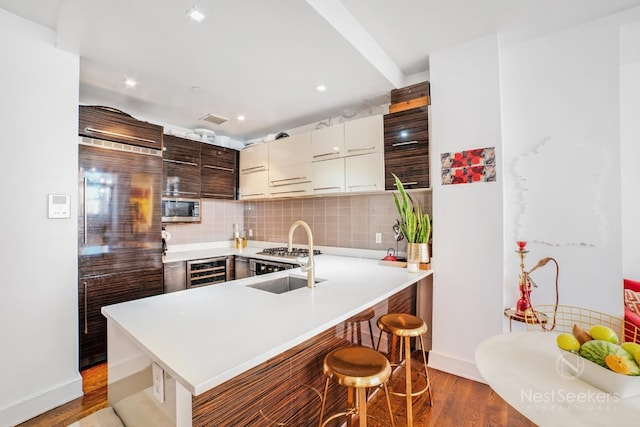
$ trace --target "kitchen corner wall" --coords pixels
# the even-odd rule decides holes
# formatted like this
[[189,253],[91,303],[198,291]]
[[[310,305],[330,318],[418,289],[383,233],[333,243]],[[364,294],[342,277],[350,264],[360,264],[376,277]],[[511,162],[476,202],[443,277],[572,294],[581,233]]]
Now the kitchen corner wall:
[[[398,216],[391,192],[381,194],[328,196],[309,198],[248,201],[244,202],[203,199],[201,224],[167,224],[167,230],[173,235],[169,244],[201,243],[213,241],[231,240],[234,224],[238,224],[244,230],[252,230],[253,236],[251,240],[267,241],[277,243],[286,243],[290,226],[295,220],[304,220],[312,228],[315,245],[341,247],[385,250],[397,247],[392,227]],[[432,199],[430,191],[423,190],[410,193],[415,200],[420,202],[431,215],[432,209]],[[302,228],[298,228],[294,235],[294,243],[307,245],[307,240]],[[382,233],[382,243],[375,243],[375,233]],[[407,242],[404,240],[399,243],[399,250],[403,252]]]

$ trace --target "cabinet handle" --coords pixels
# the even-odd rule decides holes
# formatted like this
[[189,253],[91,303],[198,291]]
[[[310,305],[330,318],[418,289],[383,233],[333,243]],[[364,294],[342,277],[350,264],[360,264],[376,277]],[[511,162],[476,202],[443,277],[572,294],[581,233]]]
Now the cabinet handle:
[[88,307],[88,286],[86,281],[83,282],[84,288],[84,334],[87,335],[88,333],[88,315],[87,311]]
[[213,169],[226,171],[231,172],[233,173],[235,170],[231,168],[222,167],[210,165],[205,165],[202,167]]
[[333,151],[335,152],[330,152],[321,154],[313,155],[313,158],[325,157],[326,156],[337,155],[340,153]]
[[241,169],[241,172],[244,173],[250,173],[264,170],[267,168],[263,165],[259,166],[249,168]]
[[416,144],[420,143],[416,140],[414,140],[410,141],[397,143],[392,144],[393,147],[403,146],[406,145]]
[[86,126],[85,131],[92,133],[97,133],[112,136],[123,138],[131,139],[133,140],[151,143],[153,144],[157,144],[157,141],[144,138],[117,133],[103,130],[97,129],[91,127],[87,127]]
[[241,197],[259,196],[265,196],[265,193],[253,193],[249,194],[241,194]]
[[87,243],[87,180],[86,176],[83,176],[83,207],[82,205],[83,213],[83,244],[86,245]]
[[375,146],[369,146],[371,147],[356,148],[346,150],[349,152],[354,152],[365,151],[372,150],[376,148]]
[[188,162],[176,160],[168,159],[164,159],[163,157],[163,161],[173,163],[185,165],[194,166],[198,166],[198,164],[193,162]]
[[181,191],[166,191],[166,195],[169,196],[175,196],[177,192],[180,195],[195,195],[199,194],[197,192]]
[[360,185],[350,185],[349,188],[367,187],[372,187],[376,188],[378,186],[375,184],[364,184]]
[[325,190],[334,189],[338,189],[341,187],[337,186],[332,186],[328,187],[325,187],[313,188],[314,192],[316,190]]
[[233,194],[226,194],[212,193],[208,193],[206,192],[202,195],[209,196],[222,197],[233,198]]
[[[419,183],[415,181],[413,182],[401,182],[401,183],[403,186],[416,185]],[[393,185],[397,187],[397,184],[393,183],[395,184]]]
[[301,176],[303,177],[295,177],[282,179],[274,180],[270,181],[272,184],[278,182],[291,181],[295,180],[299,180],[306,179],[306,176]]
[[270,194],[280,194],[293,193],[297,193],[306,192],[307,190],[302,189],[300,190],[283,191],[279,192],[273,192]]

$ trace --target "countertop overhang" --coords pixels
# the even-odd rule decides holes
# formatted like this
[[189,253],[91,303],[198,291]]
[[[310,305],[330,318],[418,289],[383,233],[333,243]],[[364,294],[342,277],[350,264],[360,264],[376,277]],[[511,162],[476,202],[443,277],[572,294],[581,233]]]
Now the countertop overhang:
[[[245,286],[265,280],[266,276],[258,276],[131,301],[101,308],[111,326],[119,329],[193,395],[198,395],[340,323],[365,309],[378,303],[432,274],[432,270],[422,270],[417,273],[409,273],[406,269],[379,265],[377,259],[357,258],[325,254],[315,257],[316,277],[325,280],[312,289],[304,288],[281,294],[274,294]],[[273,273],[268,277],[277,277],[292,274],[305,276],[298,267],[290,270]],[[243,248],[242,255],[259,252],[260,248]],[[229,254],[229,248],[220,248],[220,254]],[[214,249],[208,248],[205,256],[212,256]]]

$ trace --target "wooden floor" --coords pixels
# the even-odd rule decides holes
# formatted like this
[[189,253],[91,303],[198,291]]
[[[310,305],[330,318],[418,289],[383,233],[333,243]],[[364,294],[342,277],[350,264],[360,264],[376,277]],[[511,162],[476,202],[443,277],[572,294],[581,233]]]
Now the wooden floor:
[[[536,426],[512,408],[486,385],[432,369],[429,372],[434,399],[433,406],[429,406],[426,394],[415,399],[413,404],[414,426],[419,427],[436,426],[440,427],[455,426],[466,426],[470,427],[487,426],[527,427]],[[19,427],[65,427],[89,414],[107,406],[107,372],[106,365],[102,364],[82,372],[84,396],[19,425]],[[377,393],[372,399],[369,410],[371,415],[382,422],[377,425],[386,426],[390,425],[382,393]],[[403,398],[393,396],[391,401],[396,426],[406,426],[406,412]],[[419,363],[419,359],[415,359],[415,363]],[[374,421],[369,425],[376,425]]]

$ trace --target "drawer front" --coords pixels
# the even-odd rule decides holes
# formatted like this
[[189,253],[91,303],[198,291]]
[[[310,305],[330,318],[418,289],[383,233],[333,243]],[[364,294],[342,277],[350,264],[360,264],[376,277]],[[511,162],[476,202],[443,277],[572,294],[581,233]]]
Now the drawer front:
[[163,143],[163,127],[138,120],[122,112],[104,107],[88,106],[79,106],[79,135],[127,144],[146,147],[161,150]]
[[400,155],[390,159],[385,157],[385,190],[397,190],[394,179],[392,174],[396,174],[406,189],[429,188],[430,184],[429,175],[429,159],[428,155],[407,158]]

